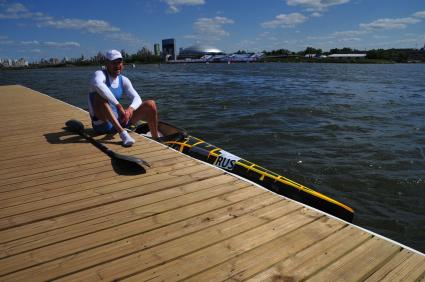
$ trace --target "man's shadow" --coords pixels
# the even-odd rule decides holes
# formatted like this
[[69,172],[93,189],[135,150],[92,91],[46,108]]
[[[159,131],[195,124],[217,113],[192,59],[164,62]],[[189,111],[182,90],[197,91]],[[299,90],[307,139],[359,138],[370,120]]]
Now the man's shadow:
[[[75,133],[66,130],[66,128],[63,128],[63,131],[43,134],[49,144],[60,144],[83,143],[87,143],[87,145],[91,145],[90,142],[83,137]],[[129,176],[141,174],[147,173],[144,167],[137,163],[124,160],[110,156],[113,169],[118,175],[125,175]],[[114,135],[108,134],[103,137],[103,138],[98,140],[99,143],[118,144],[119,142],[115,141],[111,141]],[[91,136],[95,136],[94,132],[90,129],[84,131]],[[104,153],[102,149],[98,149]],[[100,147],[94,145],[98,148]]]

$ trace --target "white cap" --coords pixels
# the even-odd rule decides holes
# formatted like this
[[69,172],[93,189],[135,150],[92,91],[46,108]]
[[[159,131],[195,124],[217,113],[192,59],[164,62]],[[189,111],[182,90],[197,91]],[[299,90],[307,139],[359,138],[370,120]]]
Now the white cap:
[[120,52],[116,50],[110,50],[108,51],[107,51],[106,55],[106,59],[110,61],[113,61],[117,59],[122,59],[122,56]]

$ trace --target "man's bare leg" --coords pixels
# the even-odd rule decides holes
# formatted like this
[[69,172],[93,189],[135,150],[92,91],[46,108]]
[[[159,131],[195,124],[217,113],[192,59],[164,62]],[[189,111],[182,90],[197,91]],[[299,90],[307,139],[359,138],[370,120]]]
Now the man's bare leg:
[[144,120],[148,122],[148,124],[151,134],[153,138],[158,138],[158,113],[155,101],[153,100],[147,100],[142,103],[142,104],[138,109],[134,111],[133,115],[130,120],[132,124],[136,124],[139,120]]
[[105,122],[107,121],[111,122],[114,127],[119,134],[123,142],[123,146],[127,147],[132,146],[136,141],[129,135],[127,131],[125,131],[119,122],[108,102],[97,94],[94,99],[93,104],[95,115],[98,119]]
[[98,119],[107,122],[105,121],[110,121],[118,133],[120,133],[124,130],[123,128],[117,119],[109,104],[107,100],[103,98],[99,95],[94,95],[93,104],[95,115]]

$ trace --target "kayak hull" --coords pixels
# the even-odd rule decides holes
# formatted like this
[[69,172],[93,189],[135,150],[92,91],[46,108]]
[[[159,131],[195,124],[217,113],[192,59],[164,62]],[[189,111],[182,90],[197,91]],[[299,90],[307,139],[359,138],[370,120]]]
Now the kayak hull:
[[[333,199],[282,176],[219,148],[189,134],[184,130],[164,122],[159,122],[159,130],[163,136],[159,140],[164,144],[174,149],[197,159],[218,167],[256,183],[276,193],[304,204],[310,206],[347,221],[352,222],[354,215],[353,209]],[[149,136],[149,129],[147,123],[140,123],[134,129],[135,132],[145,136]]]

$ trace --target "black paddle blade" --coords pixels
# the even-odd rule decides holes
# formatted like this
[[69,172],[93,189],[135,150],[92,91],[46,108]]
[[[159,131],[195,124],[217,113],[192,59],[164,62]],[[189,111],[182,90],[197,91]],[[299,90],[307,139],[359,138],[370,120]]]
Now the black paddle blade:
[[77,133],[84,131],[84,125],[80,121],[73,119],[69,120],[65,123],[65,124],[70,131]]
[[113,158],[118,159],[122,161],[132,162],[135,163],[147,166],[147,167],[151,167],[149,163],[142,159],[133,156],[118,154],[120,153],[113,152]]

